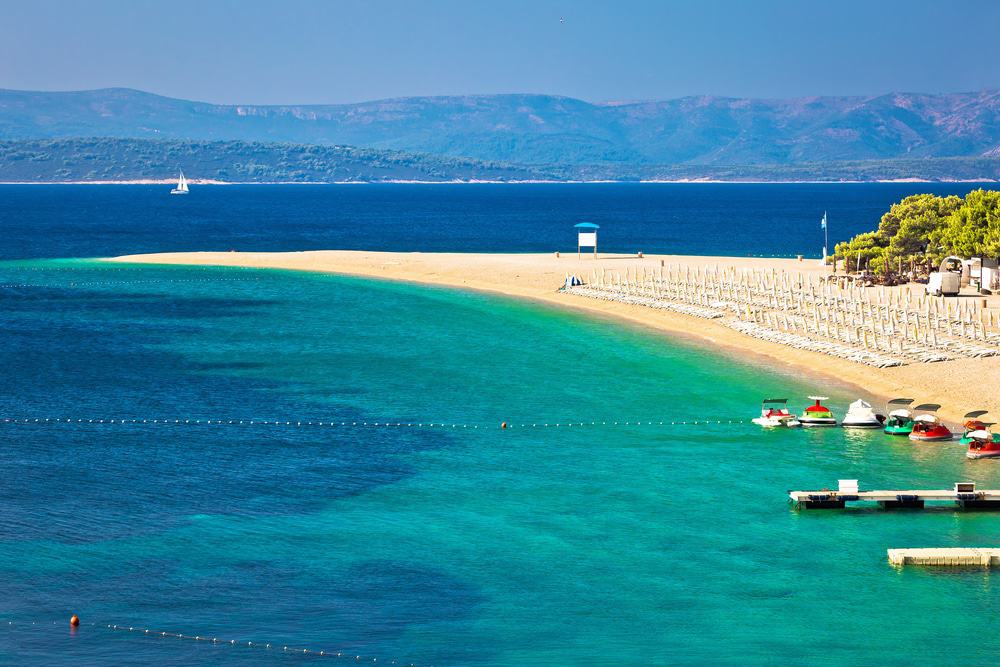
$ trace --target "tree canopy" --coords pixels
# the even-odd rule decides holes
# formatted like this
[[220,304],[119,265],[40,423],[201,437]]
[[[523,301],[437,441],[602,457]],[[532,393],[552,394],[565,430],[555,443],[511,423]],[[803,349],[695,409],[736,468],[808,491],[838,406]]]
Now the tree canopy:
[[936,235],[943,247],[947,248],[950,254],[968,257],[981,256],[992,258],[1000,257],[1000,192],[995,191],[978,190],[968,193],[961,207],[950,215],[943,229]]
[[971,192],[963,199],[956,196],[941,197],[929,194],[911,195],[893,205],[882,217],[876,231],[859,234],[849,241],[837,244],[835,248],[836,256],[846,258],[848,268],[868,267],[878,273],[888,273],[901,264],[908,264],[912,261],[936,263],[948,255],[1000,258],[1000,192],[979,189]]

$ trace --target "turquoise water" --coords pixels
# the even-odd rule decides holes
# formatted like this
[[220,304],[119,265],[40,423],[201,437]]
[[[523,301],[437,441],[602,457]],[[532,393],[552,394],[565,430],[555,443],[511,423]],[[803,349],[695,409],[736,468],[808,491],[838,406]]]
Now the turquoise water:
[[[988,664],[1000,658],[996,642],[972,631],[1000,601],[991,574],[977,571],[894,570],[886,564],[886,547],[997,545],[999,519],[992,513],[847,511],[798,513],[785,502],[787,489],[833,486],[838,478],[859,478],[865,487],[946,487],[959,480],[1000,484],[998,461],[968,462],[959,445],[914,445],[877,434],[827,430],[765,433],[749,424],[701,426],[617,425],[612,422],[752,417],[764,395],[787,394],[801,409],[818,384],[617,324],[484,295],[331,276],[224,269],[126,267],[120,272],[87,260],[0,263],[0,284],[33,286],[0,288],[4,416],[19,418],[125,418],[457,423],[459,428],[0,423],[0,620],[0,658],[17,664],[94,664],[288,663],[309,659],[265,650],[151,638],[89,625],[111,623],[335,651],[418,664],[799,664],[823,661],[839,665]],[[830,386],[831,405],[841,411],[854,396]],[[519,424],[571,422],[609,425],[520,428]],[[85,625],[71,636],[64,622],[78,612]]]

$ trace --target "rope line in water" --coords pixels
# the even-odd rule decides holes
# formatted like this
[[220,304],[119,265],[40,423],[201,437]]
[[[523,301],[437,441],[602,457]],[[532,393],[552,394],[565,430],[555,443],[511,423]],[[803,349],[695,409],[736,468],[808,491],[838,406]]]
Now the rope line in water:
[[739,424],[750,423],[749,419],[649,420],[589,421],[516,423],[510,422],[489,423],[364,421],[263,420],[255,419],[189,419],[93,418],[23,418],[5,417],[0,420],[1,424],[36,425],[50,424],[99,425],[132,425],[191,426],[209,425],[214,426],[246,426],[372,428],[503,429],[510,429],[631,426],[697,426]]
[[[407,667],[417,667],[415,664],[395,659],[381,659],[344,650],[332,651],[297,647],[281,643],[228,639],[221,639],[217,636],[163,631],[143,627],[91,622],[88,627],[105,629],[115,632],[125,632],[134,633],[144,637],[159,638],[172,638],[196,641],[222,646],[249,648],[315,657],[339,658],[360,663],[403,665]],[[9,620],[4,624],[9,628],[27,627],[42,628],[62,625],[66,622],[54,621],[50,623],[31,621],[16,621]]]
[[206,283],[229,282],[258,282],[261,278],[193,278],[189,279],[146,279],[140,280],[71,282],[66,284],[59,284],[55,285],[32,283],[10,283],[0,284],[0,288],[43,288],[60,289],[72,287],[111,285],[119,286],[124,285],[174,283]]
[[190,269],[196,269],[202,272],[229,273],[249,273],[262,271],[261,267],[251,267],[216,265],[192,265],[184,267],[180,265],[173,266],[165,265],[148,265],[144,264],[139,266],[131,266],[127,268],[111,268],[91,266],[78,267],[30,267],[0,266],[3,274],[10,276],[30,273],[39,274],[60,274],[73,273],[84,275],[95,273],[126,273],[135,274],[160,272],[165,273],[182,273]]
[[[26,267],[9,267],[9,270],[24,272],[48,272],[63,271],[86,272],[132,272],[144,270],[165,269],[163,265],[154,266],[140,263],[123,267],[105,266],[48,266]],[[215,265],[209,266],[199,267],[216,271],[256,271],[259,267]]]

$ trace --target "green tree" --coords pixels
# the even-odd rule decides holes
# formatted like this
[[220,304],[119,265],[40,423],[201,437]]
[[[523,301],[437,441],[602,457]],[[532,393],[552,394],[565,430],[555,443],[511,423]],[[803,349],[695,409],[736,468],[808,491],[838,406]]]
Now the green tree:
[[962,199],[956,196],[940,197],[924,194],[908,197],[891,209],[898,209],[899,223],[895,233],[889,241],[886,259],[890,267],[900,259],[907,261],[912,258],[926,254],[933,259],[939,259],[944,253],[936,239],[947,225],[950,216],[962,206]]
[[849,241],[836,246],[836,255],[846,257],[848,267],[857,270],[859,253],[861,269],[867,266],[879,273],[887,273],[901,263],[907,263],[914,258],[924,259],[926,255],[936,258],[944,254],[939,239],[951,217],[962,205],[962,199],[956,196],[940,197],[929,194],[910,195],[892,206],[883,216],[876,231],[860,234]]
[[1000,192],[979,189],[969,193],[961,207],[950,214],[945,227],[934,238],[948,253],[965,257],[975,257],[1000,258]]
[[835,248],[836,255],[845,258],[847,270],[858,270],[870,265],[876,270],[880,270],[884,264],[885,248],[880,246],[878,232],[866,232],[856,236],[849,241],[837,244]]

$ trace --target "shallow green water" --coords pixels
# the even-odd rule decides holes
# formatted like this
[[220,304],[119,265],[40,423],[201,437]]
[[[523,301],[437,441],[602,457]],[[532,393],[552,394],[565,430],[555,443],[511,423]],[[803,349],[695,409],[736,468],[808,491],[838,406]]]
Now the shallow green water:
[[[959,445],[914,445],[877,434],[826,430],[766,433],[749,424],[701,426],[612,425],[617,422],[750,418],[764,395],[788,395],[799,410],[820,386],[623,326],[482,295],[329,276],[213,269],[134,267],[115,273],[94,262],[4,263],[1,282],[35,286],[2,289],[4,415],[20,417],[269,419],[470,423],[468,428],[358,428],[46,424],[0,426],[0,471],[8,481],[0,501],[0,613],[18,621],[62,619],[74,610],[91,620],[337,650],[422,664],[838,664],[991,663],[1000,656],[995,643],[970,631],[1000,600],[992,575],[977,571],[897,571],[886,565],[885,548],[909,546],[996,546],[999,517],[990,513],[845,511],[797,512],[786,503],[787,489],[833,486],[838,478],[859,478],[863,487],[948,487],[958,479],[1000,484],[999,461],[967,462]],[[85,626],[80,633],[23,628],[0,630],[0,655],[22,662],[118,663],[287,662],[291,656],[117,634]],[[528,429],[519,424],[571,422],[610,424]],[[840,413],[852,397],[833,387],[831,405]]]

